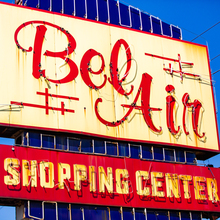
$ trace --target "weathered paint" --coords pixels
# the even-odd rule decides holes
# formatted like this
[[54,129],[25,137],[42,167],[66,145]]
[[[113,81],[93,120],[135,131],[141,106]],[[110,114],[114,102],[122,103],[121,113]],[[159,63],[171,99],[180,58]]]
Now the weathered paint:
[[[0,115],[0,124],[5,125],[16,126],[28,128],[47,129],[76,133],[80,133],[116,139],[163,144],[213,151],[219,151],[218,135],[211,79],[207,54],[207,48],[204,46],[176,40],[167,37],[163,37],[128,29],[72,17],[34,10],[0,3],[0,13],[3,18],[0,22],[0,31],[2,38],[0,46],[2,52],[0,56],[2,67],[0,74],[2,95],[0,99],[1,104],[19,103],[22,108],[20,112],[12,111],[10,113],[2,111]],[[129,110],[128,106],[132,105],[140,86],[143,74],[147,74],[152,77],[150,92],[150,108],[158,108],[162,110],[149,112],[156,128],[162,127],[162,132],[158,133],[149,128],[145,121],[141,109],[134,109],[122,124],[115,126],[108,126],[98,119],[95,109],[95,104],[98,99],[103,99],[97,105],[98,112],[102,118],[110,123],[117,123]],[[105,74],[108,78],[105,86],[98,90],[89,88],[83,80],[80,65],[84,54],[91,49],[102,55],[105,63],[105,67],[99,76],[89,73],[89,77],[95,85],[102,85]],[[201,129],[197,129],[199,134],[205,133],[205,138],[199,138],[194,133],[192,124],[191,113],[189,112],[188,136],[184,133],[182,124],[183,110],[182,98],[185,93],[189,94],[191,101],[198,100],[205,109],[201,123]],[[165,89],[167,85],[173,85],[175,89],[175,98],[179,106],[175,123],[175,127],[180,126],[182,132],[178,138],[171,134],[166,124],[166,99],[167,93]],[[119,80],[126,74],[126,69],[130,61],[126,60],[128,51],[131,51],[131,65],[129,73],[122,82],[122,87],[127,96],[123,95],[122,89],[117,91],[111,83],[111,61],[114,45],[120,40],[127,43],[129,47],[125,48],[125,44],[121,45],[118,55],[118,70],[122,70]],[[46,78],[37,79],[32,75],[34,51],[28,51],[29,47],[34,47],[37,26],[47,27],[42,45],[41,70],[45,70]],[[182,83],[179,73],[170,74],[163,68],[168,68],[171,62],[173,70],[179,70],[178,53],[183,61],[193,62],[193,68],[183,68],[183,71],[201,76],[200,78],[191,76],[183,77]],[[78,73],[74,80],[64,83],[54,83],[49,80],[64,79],[70,70],[68,62],[64,62],[68,58],[77,65]],[[37,92],[44,93],[47,88],[49,93],[67,97],[66,98],[48,97],[49,106],[54,108],[48,110],[48,114],[46,114],[45,96],[37,94]],[[94,71],[98,71],[102,63],[100,57],[93,57],[90,63],[90,68]],[[65,59],[51,56],[44,56],[46,50],[53,52],[66,51]],[[73,53],[69,54],[67,50],[71,50],[71,44],[69,47],[67,36],[71,36],[76,40],[76,47]],[[16,31],[21,24],[21,30],[17,34],[18,43],[14,39]],[[64,104],[64,108],[72,111],[61,113],[62,101]],[[141,94],[135,106],[141,106]],[[17,45],[23,46],[27,51],[18,50]],[[68,100],[68,97],[74,97],[80,100]],[[8,21],[12,22],[9,29]],[[32,24],[25,25],[32,20]],[[153,54],[153,57],[145,54]],[[132,89],[133,85],[133,92],[129,94]],[[42,20],[37,22],[38,18]]]

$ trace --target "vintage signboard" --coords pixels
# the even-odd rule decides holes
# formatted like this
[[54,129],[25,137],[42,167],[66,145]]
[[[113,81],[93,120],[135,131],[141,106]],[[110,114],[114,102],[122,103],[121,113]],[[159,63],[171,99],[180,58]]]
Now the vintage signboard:
[[10,146],[0,145],[0,189],[0,197],[32,200],[51,201],[71,203],[79,203],[109,206],[138,207],[159,208],[167,209],[220,212],[220,202],[219,198],[220,180],[220,175],[219,168],[200,167],[192,165],[164,163],[126,158],[116,158],[103,156],[70,153],[66,152],[59,152],[39,149],[20,147],[15,147],[13,152]]
[[1,125],[29,128],[46,129],[91,135],[116,139],[171,145],[219,152],[218,136],[212,87],[207,50],[205,46],[190,43],[129,29],[73,17],[0,3],[0,29],[1,69],[0,73],[1,81],[1,94],[0,101],[2,109],[0,116]]

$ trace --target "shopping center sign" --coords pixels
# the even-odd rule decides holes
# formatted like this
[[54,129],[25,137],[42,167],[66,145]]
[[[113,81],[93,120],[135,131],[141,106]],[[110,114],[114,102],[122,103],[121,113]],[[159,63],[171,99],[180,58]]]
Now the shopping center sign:
[[[1,34],[1,87],[2,94],[1,99],[3,110],[0,115],[0,121],[2,125],[17,126],[27,128],[48,129],[117,139],[170,145],[191,147],[204,150],[219,151],[218,135],[216,121],[212,83],[209,66],[207,48],[203,46],[120,27],[52,13],[15,6],[1,4]],[[5,18],[10,22],[10,26],[5,22]]]
[[3,198],[20,199],[57,202],[90,204],[107,206],[140,207],[156,208],[160,207],[166,209],[220,212],[220,202],[219,198],[220,180],[220,175],[219,168],[201,167],[193,165],[165,163],[127,158],[115,158],[107,156],[79,154],[68,152],[61,152],[23,147],[14,147],[14,151],[11,150],[11,146],[0,145],[0,173],[1,177],[0,188],[1,186],[0,197]]

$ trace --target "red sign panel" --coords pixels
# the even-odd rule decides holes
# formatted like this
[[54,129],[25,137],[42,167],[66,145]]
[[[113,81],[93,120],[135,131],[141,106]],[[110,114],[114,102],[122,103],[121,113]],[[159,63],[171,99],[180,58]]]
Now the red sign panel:
[[1,175],[0,188],[0,197],[5,198],[9,198],[33,200],[41,200],[71,203],[91,204],[113,206],[133,207],[162,208],[167,209],[209,211],[220,212],[220,205],[218,188],[220,188],[220,169],[180,164],[166,163],[149,161],[127,158],[118,158],[100,155],[89,155],[38,149],[21,147],[1,146],[0,147],[0,159],[1,163],[0,170]]

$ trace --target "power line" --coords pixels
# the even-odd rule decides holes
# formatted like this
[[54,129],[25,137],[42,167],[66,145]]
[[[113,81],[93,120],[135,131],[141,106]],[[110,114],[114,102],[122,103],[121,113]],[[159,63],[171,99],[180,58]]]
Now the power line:
[[213,75],[220,71],[220,69],[218,70],[211,74]]
[[192,42],[199,37],[214,27],[220,23],[220,21],[218,22],[203,32],[193,39],[190,41]]
[[211,59],[211,61],[218,57],[219,55],[220,57],[220,54],[218,54],[218,55]]

